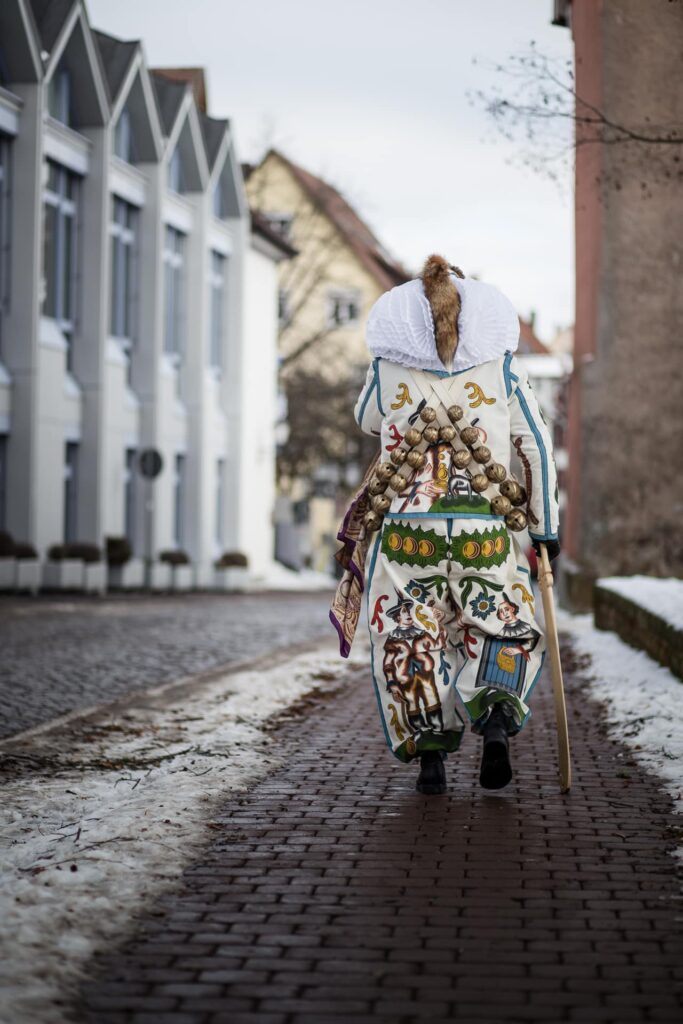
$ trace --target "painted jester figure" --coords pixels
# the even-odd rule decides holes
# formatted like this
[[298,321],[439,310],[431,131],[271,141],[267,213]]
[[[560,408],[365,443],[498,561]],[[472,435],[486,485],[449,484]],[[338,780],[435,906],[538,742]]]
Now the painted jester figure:
[[530,716],[529,700],[542,668],[546,642],[536,618],[529,566],[515,532],[527,525],[535,548],[544,541],[552,558],[559,554],[557,483],[550,436],[523,366],[515,355],[519,339],[519,320],[511,303],[493,286],[465,277],[438,255],[428,258],[421,277],[386,292],[374,305],[368,319],[367,342],[374,357],[354,412],[361,429],[380,438],[382,460],[369,484],[368,500],[376,511],[365,518],[380,528],[371,536],[365,567],[374,684],[387,745],[403,763],[421,759],[417,787],[423,793],[445,793],[445,757],[459,748],[466,725],[483,737],[480,783],[487,788],[502,788],[512,779],[508,739],[521,731]]

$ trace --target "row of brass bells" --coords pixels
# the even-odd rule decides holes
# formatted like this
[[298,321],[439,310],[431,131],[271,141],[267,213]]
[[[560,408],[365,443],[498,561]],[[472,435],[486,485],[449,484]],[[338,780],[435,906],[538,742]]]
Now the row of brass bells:
[[391,498],[383,493],[379,495],[376,495],[371,498],[371,505],[373,510],[381,514],[385,513],[391,507]]
[[500,485],[500,490],[502,494],[508,498],[514,506],[518,506],[524,504],[527,498],[525,489],[516,481],[512,479],[505,479]]
[[373,476],[368,486],[368,490],[371,496],[382,495],[387,488],[389,482],[380,480]]

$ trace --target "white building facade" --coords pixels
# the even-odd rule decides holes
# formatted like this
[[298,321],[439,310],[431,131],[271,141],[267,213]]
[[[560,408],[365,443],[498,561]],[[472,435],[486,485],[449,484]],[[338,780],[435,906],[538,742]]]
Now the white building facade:
[[[251,223],[229,124],[204,112],[202,72],[149,71],[140,42],[124,42],[91,30],[83,0],[6,0],[0,7],[0,529],[34,545],[43,560],[54,544],[81,541],[105,547],[107,538],[127,537],[138,565],[164,551],[186,552],[196,586],[212,586],[215,560],[225,551],[243,552],[254,575],[265,571],[272,560],[273,537],[275,392],[277,365],[277,263],[288,255],[286,245]],[[139,456],[145,448],[159,451],[164,466],[152,484],[140,475]],[[244,426],[256,406],[261,414],[258,428]]]

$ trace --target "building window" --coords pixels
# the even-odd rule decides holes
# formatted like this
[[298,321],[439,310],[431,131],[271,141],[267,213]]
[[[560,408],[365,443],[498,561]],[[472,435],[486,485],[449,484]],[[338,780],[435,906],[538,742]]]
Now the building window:
[[175,192],[180,193],[184,191],[184,180],[180,148],[177,144],[168,163],[167,185],[169,189]]
[[280,235],[287,241],[291,241],[292,232],[293,216],[291,213],[282,213],[273,212],[269,213],[262,213],[271,228]]
[[9,309],[10,248],[10,141],[6,136],[0,135],[0,355],[2,352],[4,319]]
[[138,209],[115,195],[112,199],[112,218],[110,226],[111,244],[111,285],[110,308],[110,333],[121,342],[127,356],[129,369],[128,378],[130,382],[131,351],[136,333],[137,265],[137,248],[136,244]]
[[6,525],[7,503],[7,458],[8,438],[7,434],[0,434],[0,529],[5,529]]
[[77,243],[78,177],[58,164],[48,160],[48,180],[44,195],[45,209],[43,268],[45,287],[43,311],[46,316],[52,317],[58,322],[67,343],[67,368],[72,370],[72,355],[76,300],[75,290],[78,260]]
[[182,342],[184,307],[184,258],[185,234],[170,226],[165,227],[164,262],[165,296],[164,311],[164,348],[167,353],[176,357],[179,363],[182,353]]
[[222,254],[212,251],[210,255],[211,260],[209,280],[210,292],[210,358],[211,366],[218,369],[223,369],[223,352],[225,328],[225,303],[226,259]]
[[335,291],[328,292],[327,301],[327,328],[334,328],[352,325],[358,322],[360,305],[358,293],[353,291]]
[[173,489],[173,532],[174,542],[177,549],[182,549],[184,541],[185,528],[184,515],[186,460],[184,454],[176,454],[174,462]]
[[48,84],[48,111],[52,117],[66,125],[71,125],[71,79],[69,71],[64,66],[58,66]]
[[281,330],[291,322],[292,316],[290,294],[288,290],[284,289],[279,289],[278,294],[278,323]]
[[212,211],[214,216],[219,219],[224,219],[226,215],[222,184],[219,178],[214,187],[212,195]]
[[127,107],[124,107],[116,123],[114,131],[114,152],[117,157],[129,163],[132,163],[133,152],[132,123],[130,113]]
[[223,530],[225,508],[224,497],[224,485],[225,463],[224,459],[217,459],[216,464],[215,495],[215,541],[216,547],[220,554],[224,541],[224,528]]
[[135,516],[136,509],[137,449],[130,448],[125,450],[124,487],[124,532],[134,552],[136,541]]
[[78,480],[78,466],[79,444],[72,442],[67,442],[65,451],[64,474],[64,489],[63,493],[64,507],[64,541],[68,543],[77,540],[77,502]]

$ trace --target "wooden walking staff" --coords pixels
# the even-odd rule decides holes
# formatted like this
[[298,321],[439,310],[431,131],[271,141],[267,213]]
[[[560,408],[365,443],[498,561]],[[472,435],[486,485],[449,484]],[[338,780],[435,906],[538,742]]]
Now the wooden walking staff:
[[560,654],[553,593],[554,582],[546,545],[540,542],[540,552],[541,570],[538,574],[538,582],[541,590],[546,628],[546,642],[550,653],[551,673],[557,727],[560,783],[561,792],[565,793],[569,791],[571,786],[571,766],[567,719]]

